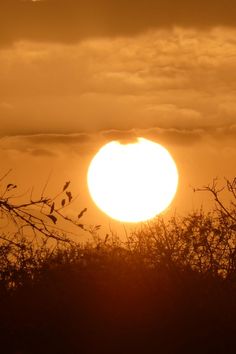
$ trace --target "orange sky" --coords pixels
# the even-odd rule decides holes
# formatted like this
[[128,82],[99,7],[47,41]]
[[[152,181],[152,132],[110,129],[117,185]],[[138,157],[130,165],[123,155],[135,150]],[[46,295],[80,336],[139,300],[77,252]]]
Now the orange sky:
[[190,185],[197,186],[209,183],[213,177],[235,177],[236,145],[236,105],[235,101],[236,85],[236,6],[233,1],[207,0],[190,1],[184,0],[179,1],[161,0],[132,1],[92,0],[88,1],[48,0],[35,1],[21,0],[0,0],[0,154],[2,175],[9,168],[14,168],[10,178],[20,183],[23,192],[30,186],[43,187],[48,175],[52,173],[48,188],[50,193],[60,187],[69,178],[73,183],[73,191],[80,194],[79,207],[88,207],[87,222],[109,224],[109,220],[93,206],[87,193],[86,180],[87,166],[94,152],[104,143],[113,139],[131,139],[137,136],[143,136],[165,145],[175,159],[180,171],[180,184],[178,193],[172,209],[183,210],[198,206],[202,199],[193,195]]

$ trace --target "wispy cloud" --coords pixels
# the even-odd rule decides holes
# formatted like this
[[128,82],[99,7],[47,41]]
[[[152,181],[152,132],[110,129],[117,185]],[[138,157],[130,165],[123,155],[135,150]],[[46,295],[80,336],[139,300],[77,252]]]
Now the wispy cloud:
[[24,135],[12,136],[4,137],[0,138],[0,149],[6,151],[15,151],[27,154],[34,156],[54,157],[66,151],[66,152],[83,153],[87,151],[82,146],[90,141],[90,136],[86,134],[79,134],[46,134]]
[[117,130],[113,129],[101,132],[101,136],[105,138],[105,140],[116,140],[122,143],[130,143],[134,142],[139,137],[145,137],[156,141],[162,144],[185,146],[199,144],[203,142],[208,143],[215,141],[225,142],[223,141],[232,142],[236,142],[236,125],[234,124],[232,125],[225,125],[216,127],[212,126],[205,127],[199,128],[192,128],[188,129],[184,128],[168,128],[154,127],[147,129]]

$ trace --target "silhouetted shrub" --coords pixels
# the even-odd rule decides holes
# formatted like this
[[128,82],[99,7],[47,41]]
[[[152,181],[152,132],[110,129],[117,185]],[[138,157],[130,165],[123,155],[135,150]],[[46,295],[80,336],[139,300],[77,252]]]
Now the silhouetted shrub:
[[[175,217],[165,220],[161,217],[143,225],[128,236],[127,242],[108,234],[105,239],[97,237],[86,243],[60,242],[52,247],[47,242],[37,247],[35,243],[22,236],[16,243],[5,240],[0,247],[1,286],[0,305],[0,340],[3,353],[72,353],[105,354],[122,353],[127,354],[150,353],[235,353],[234,335],[236,328],[235,319],[236,315],[235,242],[235,205],[231,203],[229,209],[221,204],[215,184],[207,189],[216,194],[216,202],[218,207],[207,213],[201,210],[182,217]],[[235,185],[233,181],[228,187],[229,191],[235,197],[230,188]]]

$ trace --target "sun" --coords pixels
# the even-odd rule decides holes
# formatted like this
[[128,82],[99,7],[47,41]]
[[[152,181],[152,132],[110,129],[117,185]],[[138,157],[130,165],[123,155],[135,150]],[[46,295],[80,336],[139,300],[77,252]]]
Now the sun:
[[161,145],[149,140],[142,138],[138,138],[136,143],[122,144],[117,141],[113,141],[103,146],[97,153],[92,160],[89,167],[87,177],[88,188],[91,196],[96,205],[105,213],[112,218],[124,222],[139,222],[151,219],[166,209],[172,201],[176,193],[178,184],[178,173],[176,165],[169,152]]

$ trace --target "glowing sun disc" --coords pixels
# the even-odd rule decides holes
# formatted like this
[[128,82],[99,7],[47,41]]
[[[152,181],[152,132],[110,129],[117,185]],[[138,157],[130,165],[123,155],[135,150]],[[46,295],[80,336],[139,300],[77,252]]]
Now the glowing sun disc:
[[149,140],[142,138],[138,138],[136,143],[122,144],[116,141],[111,142],[103,146],[94,157],[91,162],[88,171],[87,179],[89,191],[94,202],[100,209],[112,218],[124,222],[139,222],[151,219],[160,213],[168,207],[174,198],[178,184],[178,173],[176,165],[173,159],[167,150],[162,146]]

